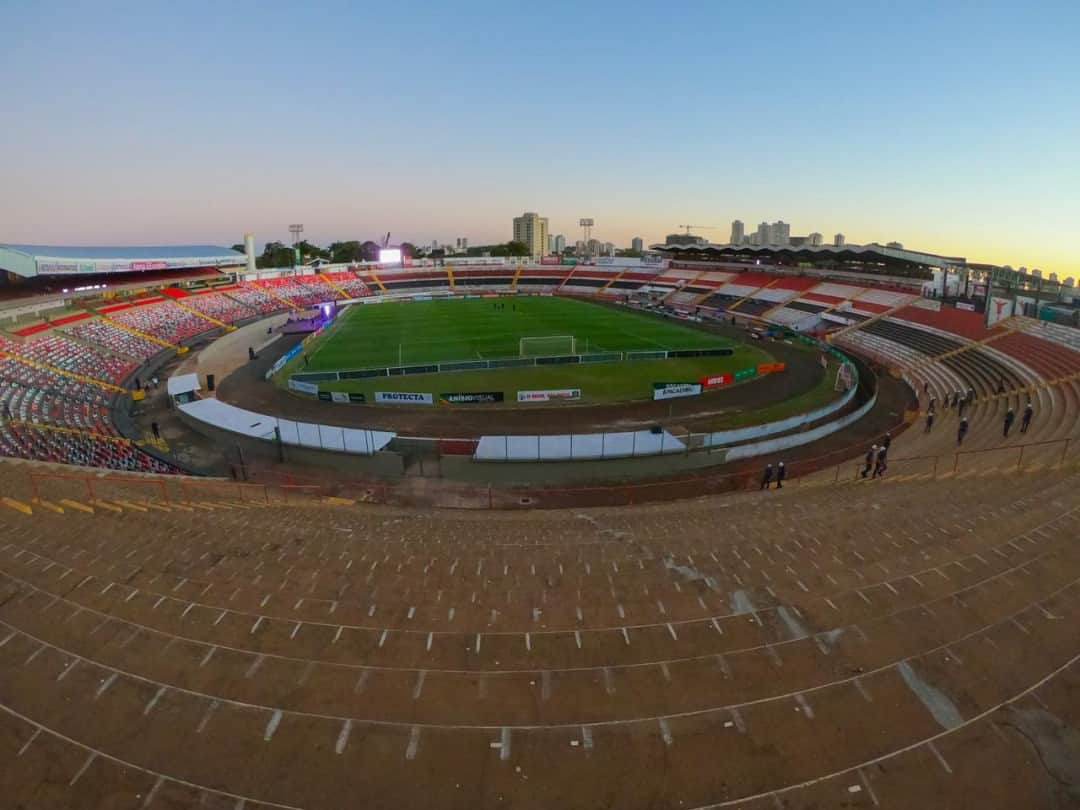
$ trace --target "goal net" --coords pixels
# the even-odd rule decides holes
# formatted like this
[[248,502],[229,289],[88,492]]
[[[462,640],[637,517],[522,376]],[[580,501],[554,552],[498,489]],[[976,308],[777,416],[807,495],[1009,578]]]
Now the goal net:
[[537,337],[521,337],[519,343],[519,357],[538,357],[576,354],[577,345],[575,336],[539,336]]

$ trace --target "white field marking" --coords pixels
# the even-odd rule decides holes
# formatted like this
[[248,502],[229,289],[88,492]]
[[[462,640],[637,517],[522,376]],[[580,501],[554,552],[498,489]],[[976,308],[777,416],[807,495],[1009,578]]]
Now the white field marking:
[[427,670],[420,670],[417,675],[417,677],[412,694],[412,699],[416,701],[420,697],[427,674]]
[[291,632],[289,638],[294,640],[296,636],[301,627],[302,623],[301,622],[297,622]]
[[74,658],[70,664],[63,669],[61,671],[56,677],[56,681],[60,681],[64,679],[71,671],[75,669],[79,662],[80,658]]
[[116,584],[113,582],[109,582],[99,593],[99,595],[103,596]]
[[244,677],[248,679],[252,678],[260,667],[265,659],[265,656],[260,654],[254,660],[245,673]]
[[343,753],[347,745],[352,726],[352,720],[348,719],[344,723],[337,739],[335,747],[335,752],[339,755]]
[[1030,635],[1030,632],[1026,626],[1017,619],[1012,619],[1011,623],[1024,633],[1026,635]]
[[930,749],[937,759],[946,773],[951,774],[952,770],[948,763],[941,754],[932,740],[927,742],[927,747]]
[[605,688],[607,694],[614,694],[616,691],[611,670],[607,666],[602,669]]
[[868,598],[862,590],[856,590],[855,593],[860,597],[868,604],[872,604],[871,600]]
[[98,700],[104,692],[108,690],[118,677],[118,673],[113,672],[102,683],[95,692],[93,700]]
[[41,731],[41,727],[35,727],[35,728],[32,734],[17,752],[16,757],[21,757],[38,736]]
[[593,737],[591,728],[583,726],[581,729],[582,743],[585,750],[588,753],[593,750]]
[[856,677],[853,680],[854,685],[864,699],[868,702],[872,702],[873,700],[872,696],[866,688],[861,679]]
[[806,699],[804,693],[799,693],[795,695],[795,700],[801,708],[805,716],[809,719],[814,719],[814,713],[813,709]]
[[264,616],[259,616],[252,626],[251,631],[250,629],[249,634],[254,634],[264,621]]
[[530,633],[526,632],[524,635],[525,646],[527,651],[531,651],[532,647],[531,646],[531,640]]
[[666,662],[661,662],[659,666],[660,666],[661,671],[664,678],[667,682],[671,682],[671,676],[670,671]]
[[147,795],[142,805],[145,808],[150,807],[166,778],[164,775],[159,775],[152,788]]
[[582,641],[580,631],[574,630],[574,635],[577,648],[580,649],[582,648]]
[[711,624],[716,631],[723,636],[723,631],[716,618],[714,616],[711,620]]
[[190,603],[181,614],[180,618],[182,619],[185,618],[188,613],[195,607],[195,602]]
[[377,647],[382,648],[388,636],[389,631],[388,629],[384,629],[379,639]]
[[737,729],[741,733],[746,733],[746,725],[740,713],[737,708],[733,708],[729,711]]
[[366,669],[361,672],[354,686],[354,694],[359,694],[363,692],[366,686],[367,681],[370,676],[371,670]]
[[627,628],[623,627],[620,629],[626,645],[630,645],[630,642],[628,634]]
[[282,718],[282,710],[276,709],[272,714],[264,732],[264,741],[269,741],[275,733]]
[[297,683],[299,685],[303,685],[307,682],[315,668],[317,662],[313,661],[309,661],[307,665],[303,670],[298,678]]
[[511,751],[511,731],[509,727],[503,727],[501,731],[500,740],[500,758],[502,761],[506,761],[510,759]]
[[124,600],[125,603],[131,601],[140,591],[137,589],[133,589],[129,594]]
[[672,624],[667,622],[667,628],[673,639],[677,641],[678,640],[678,636]]
[[477,633],[475,639],[474,653],[479,654],[481,647],[481,634]]
[[16,633],[14,630],[5,637],[0,641],[0,648],[6,645],[11,639],[15,637]]
[[46,649],[46,644],[42,643],[24,662],[24,666],[28,665],[42,652]]
[[957,664],[963,665],[963,661],[950,647],[946,647],[944,651],[948,657],[954,659]]
[[673,744],[673,738],[669,723],[666,719],[660,718],[658,722],[662,738],[667,747],[671,747]]
[[227,610],[222,610],[218,617],[217,617],[213,623],[213,626],[216,626],[224,619],[228,612]]
[[337,643],[341,636],[344,628],[343,626],[338,626],[334,636],[331,643]]
[[778,667],[782,666],[782,661],[775,645],[770,644],[765,646],[765,651],[774,665]]
[[717,663],[725,677],[731,677],[731,670],[726,660],[723,655],[717,654],[716,659]]
[[91,752],[88,757],[69,782],[69,786],[74,785],[85,772],[97,757],[97,752]]
[[149,714],[153,709],[159,700],[166,691],[168,687],[161,686],[150,700],[146,704],[143,712],[144,716]]
[[860,768],[857,772],[863,787],[864,787],[870,796],[872,801],[875,806],[879,806],[880,803],[877,796],[863,770]]
[[421,731],[420,727],[416,726],[412,726],[409,739],[405,753],[406,760],[411,760],[415,759],[420,739]]

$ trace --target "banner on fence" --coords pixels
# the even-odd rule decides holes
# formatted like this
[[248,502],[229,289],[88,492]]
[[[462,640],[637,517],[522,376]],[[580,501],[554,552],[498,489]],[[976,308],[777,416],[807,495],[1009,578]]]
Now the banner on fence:
[[349,396],[346,392],[331,392],[331,401],[337,403],[347,403],[350,401]]
[[486,404],[504,402],[504,392],[492,392],[465,392],[439,393],[439,403],[444,405],[467,404]]
[[734,381],[740,381],[752,378],[757,376],[758,371],[756,367],[752,367],[747,369],[743,369],[735,371],[734,376]]
[[332,392],[326,391],[318,391],[317,396],[320,401],[332,401]]
[[653,399],[658,400],[679,398],[699,395],[702,391],[702,384],[699,382],[653,382]]
[[350,392],[348,395],[348,401],[351,403],[366,403],[366,398],[363,393],[358,393]]
[[433,394],[429,393],[403,392],[375,392],[375,402],[387,404],[422,404],[429,405],[433,404]]
[[556,400],[577,400],[581,398],[581,389],[550,389],[546,390],[517,391],[517,402],[544,402]]
[[290,378],[288,382],[288,388],[291,390],[306,394],[315,395],[319,395],[319,388],[317,384],[298,381]]
[[734,379],[731,373],[708,376],[699,378],[699,383],[705,388],[717,387],[731,384]]
[[757,372],[759,375],[782,372],[786,369],[786,364],[783,362],[773,362],[771,363],[759,364],[757,367]]

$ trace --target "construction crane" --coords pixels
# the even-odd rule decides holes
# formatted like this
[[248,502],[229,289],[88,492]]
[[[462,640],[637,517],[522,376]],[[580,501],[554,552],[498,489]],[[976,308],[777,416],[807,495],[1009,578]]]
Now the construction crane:
[[691,235],[691,229],[710,230],[716,229],[720,226],[706,226],[690,224],[681,224],[677,227],[686,229],[686,235]]

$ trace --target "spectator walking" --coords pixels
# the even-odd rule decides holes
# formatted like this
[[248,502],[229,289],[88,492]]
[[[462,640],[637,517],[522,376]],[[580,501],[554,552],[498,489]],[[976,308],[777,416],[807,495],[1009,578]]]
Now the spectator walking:
[[887,431],[883,438],[881,446],[883,451],[887,451],[891,445],[891,434]]
[[1005,388],[1005,379],[1003,375],[999,378],[999,382],[996,393],[999,394],[1004,394],[1006,389]]
[[868,476],[876,460],[878,452],[878,447],[875,443],[867,452],[865,458],[865,465],[861,473],[861,476],[864,480]]
[[777,489],[782,488],[782,482],[786,476],[786,470],[783,461],[779,462],[776,474]]
[[765,490],[769,488],[773,478],[773,471],[771,463],[768,463],[764,471],[760,488],[761,490]]
[[1008,438],[1012,426],[1015,420],[1015,414],[1012,408],[1009,408],[1006,413],[1004,418],[1003,437]]
[[1023,413],[1020,431],[1022,433],[1026,433],[1030,425],[1033,415],[1033,407],[1031,401],[1028,400]]
[[958,415],[962,418],[968,403],[966,396],[960,401],[958,409]]
[[887,467],[887,447],[882,446],[879,450],[873,470],[872,479],[882,476],[885,472]]
[[935,416],[934,412],[931,410],[927,412],[924,433],[931,433],[933,425]]
[[957,442],[957,446],[961,445],[968,431],[968,421],[966,418],[962,418],[958,427]]

